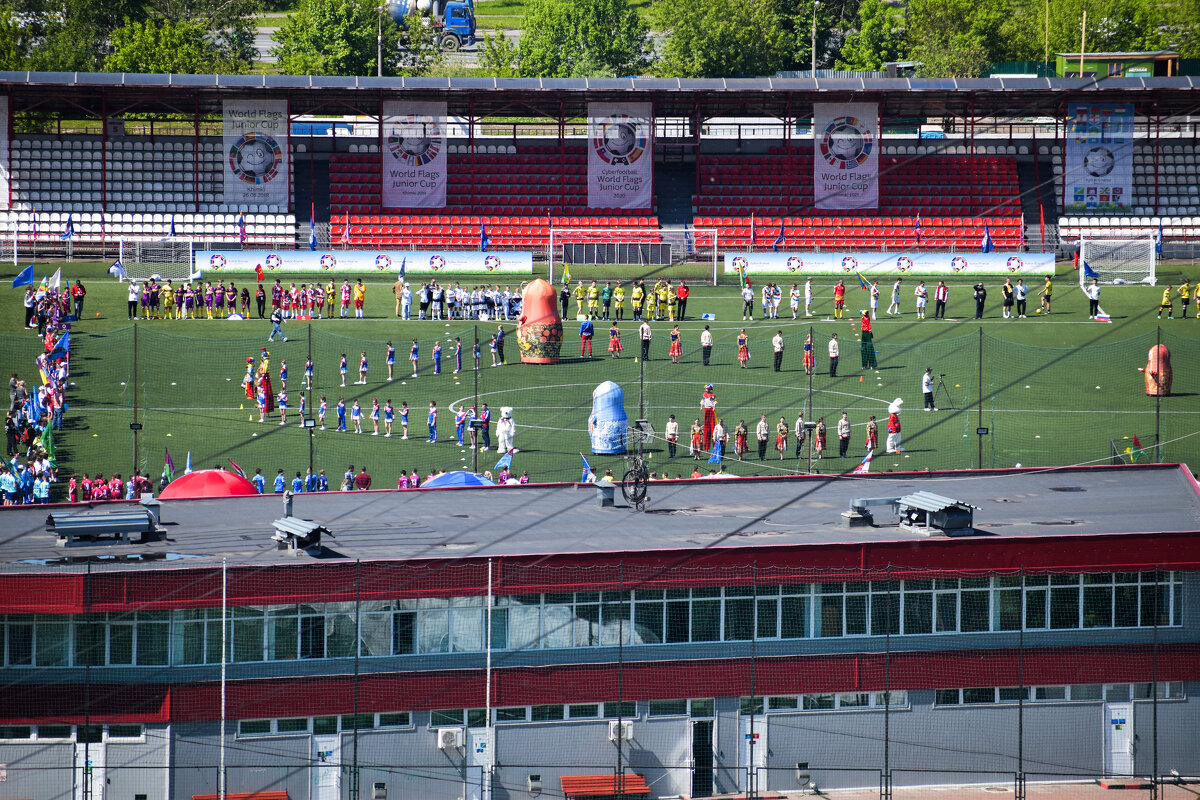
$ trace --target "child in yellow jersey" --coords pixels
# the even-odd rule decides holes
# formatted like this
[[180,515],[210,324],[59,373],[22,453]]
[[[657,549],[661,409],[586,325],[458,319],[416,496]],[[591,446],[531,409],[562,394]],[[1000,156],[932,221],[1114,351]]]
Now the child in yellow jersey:
[[1200,320],[1200,281],[1195,285],[1193,299],[1196,306],[1197,310],[1196,318]]
[[600,305],[599,298],[600,292],[596,281],[594,279],[587,289],[586,293],[588,304],[588,314],[589,318],[599,316],[599,311]]
[[1181,318],[1185,320],[1188,316],[1188,307],[1191,300],[1191,292],[1192,288],[1188,279],[1186,277],[1183,283],[1179,289],[1179,294],[1181,301],[1182,311]]
[[586,295],[587,291],[581,279],[577,284],[573,292],[576,304],[576,313],[577,317],[584,316],[585,312]]
[[667,308],[668,319],[673,322],[676,317],[676,295],[675,290],[670,281],[666,281],[664,289],[663,301]]
[[163,315],[165,319],[178,319],[177,308],[175,296],[175,289],[169,279],[161,288],[161,296],[163,308]]
[[331,311],[331,317],[333,314],[333,309],[337,292],[334,281],[331,279],[325,288],[325,295],[326,303]]
[[1163,292],[1157,319],[1161,319],[1163,310],[1166,310],[1168,314],[1168,319],[1173,319],[1173,308],[1172,293],[1173,287],[1168,285]]
[[613,296],[614,316],[616,320],[624,320],[624,311],[625,289],[619,280],[613,291]]
[[644,298],[644,287],[639,283],[635,282],[632,289],[631,295],[633,318],[640,321],[642,319]]

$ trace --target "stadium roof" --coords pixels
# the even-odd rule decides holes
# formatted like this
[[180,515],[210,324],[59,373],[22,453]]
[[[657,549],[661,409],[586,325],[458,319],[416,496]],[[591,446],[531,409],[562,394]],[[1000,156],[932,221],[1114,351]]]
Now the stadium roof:
[[[890,498],[927,490],[976,505],[974,541],[996,545],[1017,539],[1031,546],[1033,537],[1068,537],[1071,558],[1088,558],[1079,537],[1137,535],[1139,556],[1147,563],[1200,559],[1200,537],[1187,536],[1188,545],[1156,550],[1149,537],[1200,533],[1200,493],[1186,465],[1041,469],[682,481],[651,484],[648,512],[638,514],[626,508],[601,508],[593,486],[571,485],[302,494],[294,498],[293,514],[327,527],[333,535],[323,541],[330,550],[322,559],[440,559],[661,552],[680,553],[788,546],[903,545],[908,549],[939,546],[897,527],[899,521],[886,506],[876,506],[876,528],[847,528],[840,517],[854,498]],[[63,559],[152,557],[143,568],[204,566],[222,561],[260,566],[299,563],[272,541],[273,521],[282,515],[281,495],[162,502],[161,513],[165,536],[151,543],[108,543],[62,548],[46,529],[46,506],[18,507],[0,510],[0,563],[77,568]]]
[[72,118],[128,113],[218,114],[224,99],[272,96],[289,100],[290,114],[377,115],[384,99],[446,100],[450,116],[520,116],[577,117],[585,115],[588,101],[651,101],[658,116],[726,116],[735,114],[807,117],[813,102],[878,101],[884,120],[922,116],[1028,117],[1063,116],[1066,102],[1136,103],[1139,113],[1170,116],[1200,113],[1200,77],[1092,77],[1061,79],[1006,77],[970,79],[869,78],[735,78],[719,79],[621,78],[617,79],[401,78],[258,75],[195,75],[43,72],[0,72],[0,91],[9,96],[13,111],[56,112]]

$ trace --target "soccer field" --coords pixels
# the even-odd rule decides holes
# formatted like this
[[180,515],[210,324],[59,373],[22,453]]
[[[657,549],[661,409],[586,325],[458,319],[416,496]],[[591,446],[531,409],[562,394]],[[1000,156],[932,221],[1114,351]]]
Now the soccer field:
[[[802,410],[808,420],[823,416],[829,428],[828,450],[811,468],[822,473],[850,472],[863,459],[867,417],[876,414],[884,441],[888,403],[903,397],[903,454],[876,453],[870,471],[1108,463],[1111,441],[1135,435],[1149,449],[1160,434],[1162,460],[1200,462],[1200,388],[1195,355],[1200,319],[1155,319],[1163,286],[1181,275],[1160,268],[1159,287],[1107,287],[1100,300],[1113,323],[1091,322],[1071,265],[1060,266],[1053,315],[1019,320],[1001,319],[998,285],[991,286],[985,319],[977,323],[968,284],[952,284],[948,320],[916,321],[911,288],[904,291],[901,316],[880,315],[874,326],[878,369],[861,369],[856,312],[868,302],[866,292],[849,290],[846,320],[831,320],[833,278],[818,278],[814,317],[792,321],[785,297],[779,320],[762,320],[757,298],[754,322],[742,322],[737,286],[694,286],[682,332],[683,356],[676,365],[667,358],[670,322],[655,322],[651,359],[642,364],[637,357],[637,322],[621,322],[624,358],[608,358],[608,322],[596,322],[595,357],[580,359],[577,322],[566,321],[561,364],[521,365],[510,321],[506,367],[491,368],[488,341],[497,323],[396,321],[390,282],[368,283],[367,319],[284,323],[289,342],[267,345],[267,321],[142,321],[136,325],[126,320],[125,287],[104,274],[104,265],[64,264],[63,279],[82,278],[89,289],[83,320],[73,327],[70,409],[56,443],[61,475],[128,472],[133,464],[157,479],[167,449],[179,469],[190,452],[194,468],[239,464],[249,475],[258,467],[268,476],[324,469],[335,487],[348,464],[367,467],[379,489],[393,487],[400,471],[471,468],[476,454],[456,444],[452,410],[475,402],[488,403],[496,420],[501,407],[512,406],[517,427],[513,468],[537,481],[578,479],[582,452],[598,472],[626,470],[620,456],[591,456],[587,427],[593,388],[607,379],[622,385],[629,420],[638,418],[640,405],[660,437],[670,413],[682,428],[679,454],[670,460],[661,437],[649,446],[651,470],[688,477],[697,463],[688,454],[687,441],[705,383],[714,383],[720,416],[731,433],[740,419],[749,426],[752,452],[744,462],[726,457],[724,468],[733,475],[782,475],[810,469],[808,446],[797,460],[792,439],[782,461],[775,449],[774,427],[782,415],[790,426]],[[246,362],[268,345],[276,391],[280,359],[288,361],[289,426],[280,426],[277,413],[264,425],[240,386]],[[21,291],[10,291],[0,318],[6,371],[32,378],[41,343],[32,332],[21,331]],[[1147,351],[1160,339],[1173,353],[1173,395],[1158,403],[1143,391]],[[410,439],[373,437],[368,413],[373,399],[410,406]],[[308,431],[295,423],[305,361],[311,351],[317,383],[306,399],[312,413],[324,394],[330,406],[327,430]],[[363,404],[365,434],[337,433],[334,409],[339,397]],[[927,366],[945,379],[936,396],[938,412],[922,412],[921,375]],[[702,367],[699,342],[703,313],[715,314],[713,365]],[[773,430],[766,460],[758,461],[752,430],[763,413]],[[836,422],[845,410],[854,428],[847,457],[838,457]],[[802,342],[811,329],[817,356],[812,382],[802,369]],[[782,329],[786,346],[783,371],[773,372],[770,339]],[[829,377],[827,341],[835,332],[842,346],[838,377]],[[426,411],[432,399],[440,409],[437,444],[427,444]],[[736,337],[745,327],[752,357],[746,370],[736,364]],[[421,376],[413,379],[407,358],[413,337],[420,342]],[[395,381],[386,381],[385,344],[390,338],[396,349]],[[370,365],[368,384],[355,386],[359,353],[366,351]],[[478,454],[478,470],[492,469],[498,457],[493,424],[492,451]],[[442,375],[432,375],[431,347],[436,339],[444,347]],[[482,369],[471,370],[470,351],[477,332],[483,348]],[[454,376],[453,338],[462,340],[465,372]],[[350,364],[346,388],[341,388],[337,365],[343,352]]]

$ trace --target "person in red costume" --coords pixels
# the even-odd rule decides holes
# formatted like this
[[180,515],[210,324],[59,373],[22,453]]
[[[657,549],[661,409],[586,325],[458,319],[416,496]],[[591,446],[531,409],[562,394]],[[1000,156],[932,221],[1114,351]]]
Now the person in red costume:
[[716,423],[716,411],[717,401],[713,384],[709,383],[704,388],[702,395],[701,406],[703,414],[703,425],[704,447],[708,451],[712,446],[712,433]]

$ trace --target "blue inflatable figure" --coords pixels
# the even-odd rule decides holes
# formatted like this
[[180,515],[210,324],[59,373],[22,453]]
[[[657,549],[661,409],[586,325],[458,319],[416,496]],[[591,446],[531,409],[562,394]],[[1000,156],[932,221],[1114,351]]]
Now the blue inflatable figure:
[[624,409],[624,393],[619,385],[611,381],[606,381],[598,386],[593,393],[593,407],[588,423],[588,427],[593,454],[622,454],[626,452],[626,437],[628,429],[628,418]]

